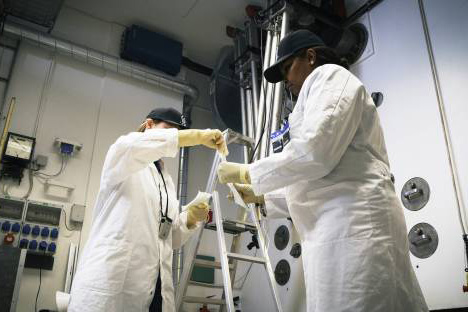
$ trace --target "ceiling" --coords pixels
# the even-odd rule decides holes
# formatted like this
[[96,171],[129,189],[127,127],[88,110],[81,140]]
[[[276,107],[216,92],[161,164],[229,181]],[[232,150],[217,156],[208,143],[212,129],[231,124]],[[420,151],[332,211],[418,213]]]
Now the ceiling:
[[[220,50],[224,45],[232,45],[232,41],[225,33],[225,27],[229,25],[241,28],[246,19],[245,7],[250,4],[266,7],[267,0],[131,0],[65,0],[64,6],[77,10],[102,20],[128,26],[132,24],[137,24],[152,30],[166,35],[183,43],[184,47],[184,55],[192,60],[205,66],[214,67]],[[368,0],[343,0],[349,17],[354,12]],[[304,0],[314,5],[319,5],[325,0]]]
[[263,5],[267,0],[143,0],[66,0],[64,6],[79,10],[99,19],[124,25],[138,24],[169,36],[174,39],[181,41],[184,45],[184,52],[186,56],[194,61],[209,67],[214,67],[219,51],[223,46],[232,44],[232,40],[225,35],[225,26],[230,25],[241,27],[246,19],[245,8],[247,4]]

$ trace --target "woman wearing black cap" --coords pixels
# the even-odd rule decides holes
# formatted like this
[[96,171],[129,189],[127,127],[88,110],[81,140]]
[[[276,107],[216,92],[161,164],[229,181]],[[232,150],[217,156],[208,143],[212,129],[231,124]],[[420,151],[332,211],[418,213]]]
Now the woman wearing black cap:
[[172,275],[172,251],[184,244],[200,223],[206,219],[209,208],[207,198],[187,204],[183,212],[179,214],[175,188],[172,179],[162,164],[161,157],[175,157],[180,147],[199,145],[204,145],[227,155],[227,150],[222,133],[218,130],[186,130],[184,116],[172,109],[154,109],[137,131],[120,137],[110,148],[106,157],[102,172],[100,189],[93,213],[93,221],[88,240],[80,259],[73,283],[68,311],[92,312],[147,311],[154,296],[156,281],[160,275],[163,306],[162,311],[175,311]]
[[291,217],[300,236],[302,244],[308,311],[322,312],[353,311],[411,312],[428,310],[410,261],[405,220],[392,182],[384,139],[375,105],[360,81],[343,66],[344,64],[332,49],[326,47],[320,38],[305,29],[288,34],[280,43],[278,49],[278,62],[265,71],[264,76],[270,82],[275,83],[284,80],[289,91],[298,97],[293,112],[289,115],[290,141],[282,151],[249,165],[222,163],[217,171],[221,183],[233,182],[247,184],[237,186],[244,199],[249,202],[265,203],[268,217]]

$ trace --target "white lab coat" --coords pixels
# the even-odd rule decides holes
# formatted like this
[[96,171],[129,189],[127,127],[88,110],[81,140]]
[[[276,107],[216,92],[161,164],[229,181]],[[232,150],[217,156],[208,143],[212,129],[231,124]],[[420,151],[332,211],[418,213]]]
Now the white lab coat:
[[175,157],[178,151],[178,134],[176,129],[150,129],[142,133],[136,132],[120,137],[110,148],[106,157],[102,173],[100,190],[95,206],[92,226],[87,243],[81,255],[71,291],[71,300],[68,311],[75,312],[147,312],[154,294],[158,271],[161,275],[163,304],[163,311],[175,311],[172,275],[172,251],[183,244],[196,229],[190,230],[186,227],[186,212],[179,214],[178,203],[173,182],[166,170],[162,171],[166,182],[169,199],[168,216],[173,219],[172,233],[163,241],[158,236],[161,212],[159,186],[162,194],[162,205],[165,212],[166,195],[162,181],[153,162],[163,157]]
[[360,81],[348,71],[337,65],[325,65],[314,70],[304,82],[295,107],[289,117],[291,141],[282,152],[256,162],[249,167],[253,187],[255,194],[265,194],[267,214],[271,217],[291,217],[301,239],[307,299],[307,311],[312,312],[337,312],[341,311],[364,312],[382,311],[389,312],[412,312],[428,310],[419,285],[410,262],[405,219],[391,180],[385,143],[375,105]]

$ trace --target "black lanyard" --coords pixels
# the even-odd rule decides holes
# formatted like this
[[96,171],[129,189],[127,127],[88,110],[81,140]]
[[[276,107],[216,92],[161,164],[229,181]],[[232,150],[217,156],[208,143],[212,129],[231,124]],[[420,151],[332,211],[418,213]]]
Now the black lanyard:
[[160,198],[160,205],[161,213],[162,217],[167,217],[168,213],[168,194],[165,180],[161,170],[161,166],[159,161],[155,161],[154,164],[158,172],[162,179],[164,187],[166,194],[166,208],[165,213],[163,212],[162,199],[162,195],[160,185],[158,182],[158,186]]

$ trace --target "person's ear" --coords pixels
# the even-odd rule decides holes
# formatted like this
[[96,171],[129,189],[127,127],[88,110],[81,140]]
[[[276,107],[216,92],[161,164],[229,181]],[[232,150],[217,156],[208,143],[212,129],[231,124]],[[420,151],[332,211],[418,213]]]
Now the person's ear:
[[308,62],[310,66],[314,67],[316,62],[317,56],[315,50],[313,48],[309,48],[307,51],[307,56]]
[[154,126],[154,122],[151,118],[147,118],[146,121],[146,129],[150,129]]

